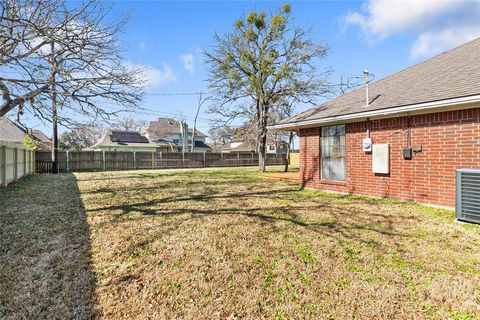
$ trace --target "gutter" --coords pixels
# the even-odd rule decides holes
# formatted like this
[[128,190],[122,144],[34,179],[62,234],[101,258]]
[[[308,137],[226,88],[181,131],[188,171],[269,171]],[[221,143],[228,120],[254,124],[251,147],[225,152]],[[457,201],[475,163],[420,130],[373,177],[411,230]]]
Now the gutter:
[[303,120],[269,126],[268,128],[272,130],[288,131],[295,130],[302,128],[306,128],[335,123],[344,123],[364,121],[368,118],[372,119],[379,118],[390,118],[410,114],[408,115],[430,113],[435,110],[436,112],[461,109],[463,105],[476,103],[480,102],[480,95],[474,95],[472,96],[455,98],[415,104],[405,106],[374,110],[355,113],[309,120]]

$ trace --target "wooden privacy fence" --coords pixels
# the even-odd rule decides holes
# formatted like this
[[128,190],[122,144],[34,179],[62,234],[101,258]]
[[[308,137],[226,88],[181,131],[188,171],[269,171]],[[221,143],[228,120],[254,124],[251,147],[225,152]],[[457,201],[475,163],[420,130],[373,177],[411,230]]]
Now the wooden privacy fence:
[[33,173],[35,169],[35,152],[31,149],[27,149],[20,145],[10,142],[6,142],[0,141],[0,186],[6,186],[10,183],[15,181],[26,175]]
[[[254,153],[181,153],[143,152],[94,151],[59,151],[58,160],[59,172],[93,171],[129,170],[136,169],[158,169],[181,168],[224,167],[247,166],[254,166],[258,164],[258,154]],[[36,151],[36,172],[41,173],[47,173],[51,172],[51,153],[43,151]],[[285,164],[286,159],[286,155],[267,154],[266,165],[278,165]]]

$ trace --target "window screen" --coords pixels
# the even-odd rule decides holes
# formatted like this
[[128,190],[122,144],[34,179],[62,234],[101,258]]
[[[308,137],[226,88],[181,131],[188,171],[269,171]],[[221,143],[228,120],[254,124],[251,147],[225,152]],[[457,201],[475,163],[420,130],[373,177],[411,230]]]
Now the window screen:
[[321,136],[321,171],[322,179],[329,180],[345,180],[346,171],[345,152],[345,125],[335,125],[337,126],[322,127]]

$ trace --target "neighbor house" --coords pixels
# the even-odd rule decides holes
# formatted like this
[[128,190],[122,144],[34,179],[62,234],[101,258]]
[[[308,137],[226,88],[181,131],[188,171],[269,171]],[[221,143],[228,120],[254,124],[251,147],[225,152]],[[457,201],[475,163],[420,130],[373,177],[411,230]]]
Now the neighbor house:
[[[148,138],[148,140],[153,142],[162,141],[167,141],[179,146],[180,151],[184,145],[190,152],[193,141],[193,128],[189,128],[187,124],[168,118],[159,117],[155,120],[151,121],[140,130],[141,134]],[[194,152],[211,152],[212,148],[205,142],[207,136],[196,128],[194,143],[195,143]],[[188,134],[184,133],[188,132]]]
[[28,134],[36,145],[37,150],[51,150],[51,139],[46,136],[41,130],[26,130],[5,116],[0,118],[0,141],[4,141],[12,143],[15,145],[22,146],[23,148],[25,136]]
[[[456,170],[466,168],[480,168],[480,38],[368,85],[368,93],[364,87],[351,92],[275,124],[272,129],[298,132],[300,137],[300,179],[302,187],[328,190],[337,192],[361,194],[383,197],[389,197],[454,208],[456,195],[455,182]],[[472,187],[470,209],[480,215],[480,190]],[[470,183],[478,183],[479,175],[472,175]]]
[[[239,152],[243,153],[248,152],[248,153],[257,152],[257,145],[255,141],[249,140],[232,140],[224,145],[221,150],[221,151],[226,153]],[[287,143],[283,141],[279,140],[278,141],[271,139],[267,139],[266,146],[266,153],[271,154],[283,154],[287,152]]]
[[139,151],[162,152],[174,152],[178,151],[178,145],[168,141],[164,141],[159,139],[155,141],[149,141],[149,139],[138,132],[134,131],[108,130],[95,145],[89,148],[90,150],[105,151]]

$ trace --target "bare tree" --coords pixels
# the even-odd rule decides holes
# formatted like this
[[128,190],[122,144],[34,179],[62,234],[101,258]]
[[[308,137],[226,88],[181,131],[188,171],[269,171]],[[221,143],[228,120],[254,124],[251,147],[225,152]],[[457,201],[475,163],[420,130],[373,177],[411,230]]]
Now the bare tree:
[[200,110],[205,102],[209,100],[212,97],[206,96],[208,97],[204,97],[202,93],[199,93],[198,95],[197,108],[196,114],[194,120],[192,134],[192,141],[191,152],[194,152],[195,145],[196,125],[198,117]]
[[116,122],[112,127],[112,129],[130,131],[138,131],[148,123],[146,120],[141,120],[135,119],[131,117],[124,117]]
[[[338,84],[332,84],[331,87],[330,94],[332,98],[343,95],[347,93],[364,85],[364,77],[362,76],[357,76],[347,77],[343,75],[341,75]],[[369,80],[371,81],[375,78],[371,74],[372,78],[372,79]]]
[[209,129],[209,137],[212,141],[215,149],[218,149],[223,146],[228,142],[232,140],[232,139],[235,135],[236,129],[228,125],[224,125],[220,126],[214,126]]
[[101,123],[94,123],[90,124],[85,124],[79,125],[75,127],[70,130],[65,132],[60,136],[59,143],[59,148],[66,150],[70,149],[81,150],[92,146],[99,141],[107,129],[108,128]]
[[[113,22],[106,18],[110,9],[105,7],[98,0],[90,0],[75,6],[63,0],[42,1],[32,0],[5,0],[0,3],[0,89],[2,96],[0,107],[0,117],[18,107],[18,113],[28,111],[40,118],[51,121],[53,109],[49,108],[51,95],[55,94],[59,108],[58,121],[65,124],[78,124],[80,118],[89,117],[95,119],[99,117],[106,119],[120,111],[130,109],[138,105],[142,97],[142,69],[125,63],[122,58],[117,36],[127,22],[126,18]],[[108,107],[106,103],[116,105],[115,109]]]
[[265,12],[251,12],[247,15],[237,20],[233,31],[223,36],[215,35],[216,43],[211,52],[205,52],[206,60],[210,67],[209,85],[216,98],[208,110],[227,120],[239,117],[254,121],[257,126],[259,162],[259,171],[265,171],[265,164],[267,129],[270,114],[273,106],[282,99],[286,98],[298,101],[309,101],[324,94],[328,89],[325,80],[326,74],[318,74],[314,59],[325,57],[329,49],[324,45],[317,45],[310,38],[310,31],[293,26],[293,19],[290,14],[291,9],[289,5],[284,5],[278,13],[267,17]]
[[[52,173],[57,173],[57,152],[58,148],[57,129],[58,122],[69,125],[80,123],[79,118],[99,118],[107,119],[121,111],[135,107],[141,99],[141,69],[124,63],[120,55],[121,50],[118,46],[117,35],[125,25],[126,18],[111,23],[106,17],[109,9],[104,7],[100,1],[88,0],[76,7],[64,0],[45,1],[29,0],[6,0],[1,2],[0,29],[0,68],[1,72],[0,85],[2,100],[0,107],[0,117],[18,106],[18,113],[22,114],[26,110],[38,117],[52,122]],[[119,109],[110,109],[105,105],[107,101],[116,105]],[[51,108],[47,107],[51,100]]]

